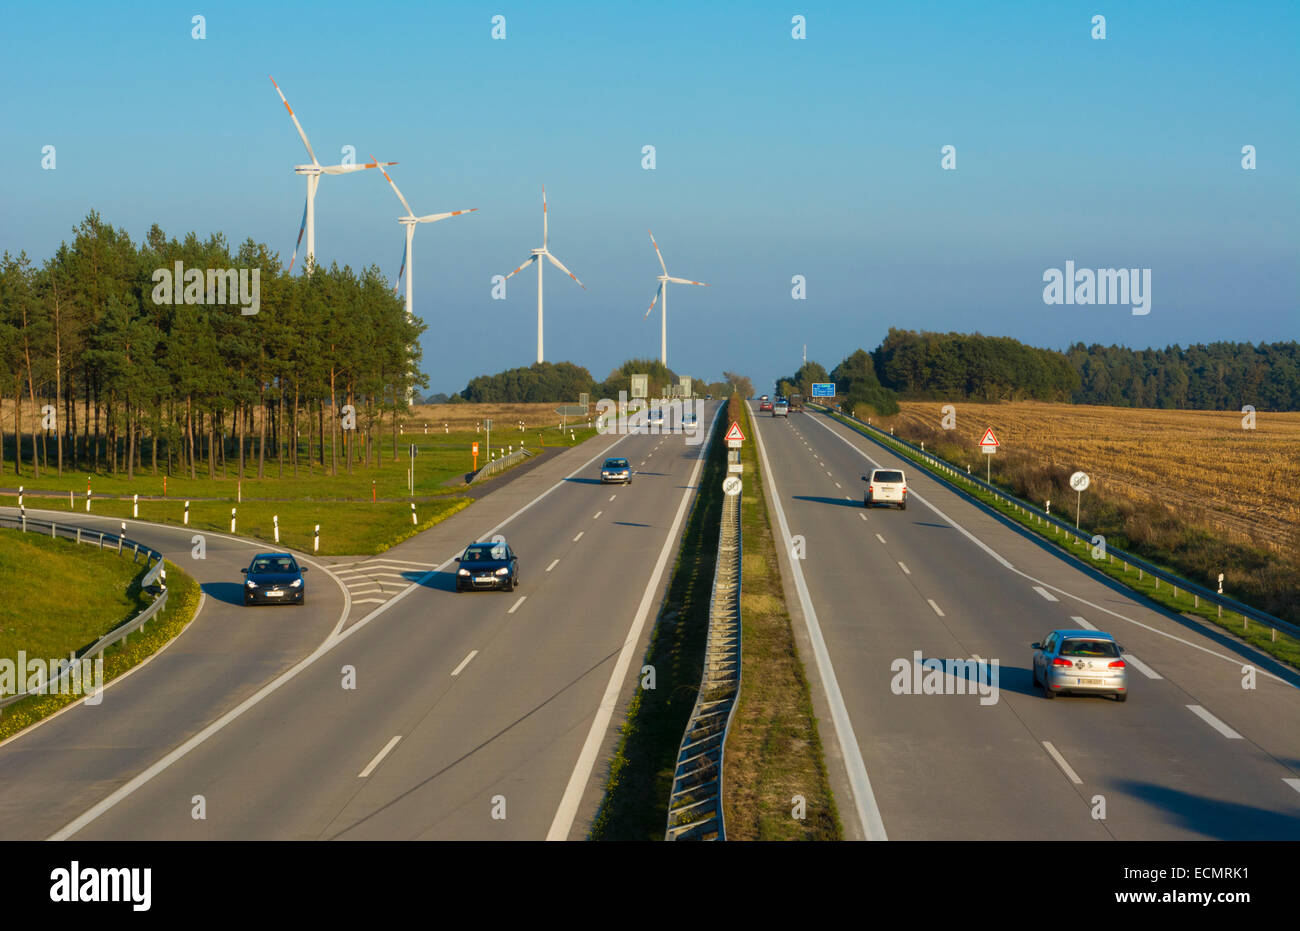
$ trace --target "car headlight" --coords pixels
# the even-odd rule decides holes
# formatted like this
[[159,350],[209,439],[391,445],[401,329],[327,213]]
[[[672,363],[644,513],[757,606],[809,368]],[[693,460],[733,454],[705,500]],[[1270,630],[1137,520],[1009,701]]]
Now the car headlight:
[[256,582],[251,580],[247,580],[246,584],[249,589],[255,589],[258,587]]
[[458,576],[468,576],[471,574],[469,570],[464,568],[458,570]]
[[503,567],[496,570],[495,575],[501,576],[508,575],[510,571],[508,567]]
[[290,586],[292,588],[300,588],[303,584],[303,579],[299,578],[293,581]]

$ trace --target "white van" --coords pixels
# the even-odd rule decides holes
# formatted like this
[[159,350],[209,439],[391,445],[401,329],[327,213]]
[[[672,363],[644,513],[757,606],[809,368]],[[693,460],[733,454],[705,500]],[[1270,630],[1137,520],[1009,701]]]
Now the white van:
[[862,481],[867,482],[868,487],[864,495],[864,506],[870,508],[878,504],[896,505],[901,509],[906,509],[907,487],[903,471],[898,469],[876,469],[868,476],[862,476]]

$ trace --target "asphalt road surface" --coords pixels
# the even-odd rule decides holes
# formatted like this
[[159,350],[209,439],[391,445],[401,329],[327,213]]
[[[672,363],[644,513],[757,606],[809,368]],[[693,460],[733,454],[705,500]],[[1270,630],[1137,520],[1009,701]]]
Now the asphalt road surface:
[[[780,418],[757,414],[755,419],[790,535],[804,536],[807,558],[797,559],[831,672],[804,658],[819,683],[832,678],[842,699],[817,695],[830,716],[841,707],[847,721],[822,721],[842,816],[855,836],[896,839],[1298,839],[1300,830],[1300,676],[1217,630],[1142,602],[1117,586],[1052,554],[1043,544],[980,509],[909,463],[824,415],[809,413]],[[1130,653],[1128,702],[1066,695],[1049,702],[1031,683],[1031,644],[1052,629],[1090,627],[1112,632]],[[999,660],[1000,681],[997,702],[983,703],[976,694],[896,694],[894,660],[911,661],[916,650],[925,658]],[[910,501],[906,510],[863,507],[863,476],[876,466],[905,469]],[[1246,666],[1257,668],[1254,689],[1243,688]],[[805,615],[795,586],[790,586],[792,611]]]

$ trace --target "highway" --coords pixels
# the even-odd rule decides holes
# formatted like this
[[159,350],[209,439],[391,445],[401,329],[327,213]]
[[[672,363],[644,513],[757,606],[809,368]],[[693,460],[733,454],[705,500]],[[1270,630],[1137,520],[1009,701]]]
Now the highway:
[[[817,668],[810,648],[801,651],[815,683],[833,679],[839,695],[816,695],[826,717],[841,707],[847,726],[821,721],[839,807],[850,836],[878,839],[1300,839],[1300,676],[1218,631],[1143,604],[1115,585],[1052,554],[1045,545],[984,511],[885,449],[822,414],[760,415],[754,407],[761,450],[790,534],[805,537],[807,558],[791,561],[789,540],[781,562],[795,625],[811,614],[825,644],[831,675]],[[1090,627],[1112,632],[1130,652],[1130,700],[1066,696],[1049,701],[1031,683],[1029,646],[1053,628]],[[895,694],[893,661],[911,661],[916,650],[925,658],[999,660],[1000,686],[997,702],[985,703],[975,694]],[[863,508],[861,476],[875,467],[901,467],[908,474],[908,509]],[[809,603],[803,606],[790,572],[802,572]],[[1243,688],[1243,666],[1256,666],[1255,689]]]
[[[176,643],[106,695],[97,713],[82,706],[0,747],[0,775],[9,785],[0,813],[0,836],[93,839],[506,839],[581,838],[595,812],[621,705],[630,697],[707,444],[688,445],[680,435],[602,436],[567,451],[431,529],[371,560],[337,561],[356,602],[342,612],[343,587],[336,584],[332,611],[318,576],[308,607],[205,611]],[[266,651],[237,639],[224,645],[244,663],[265,662],[260,681],[205,704],[208,720],[174,726],[175,693],[159,696],[154,671],[192,638],[219,652],[231,619],[261,631],[293,629],[296,650]],[[455,557],[468,541],[502,533],[520,556],[520,588],[513,592],[454,592]],[[112,721],[148,721],[168,737],[142,746],[107,735]],[[597,470],[606,454],[627,456],[637,473],[631,486],[600,486]],[[374,577],[405,578],[406,586],[384,585],[377,607],[365,603],[370,593],[356,584],[372,566]],[[85,755],[120,762],[104,771],[87,769]],[[239,558],[219,567],[237,586]],[[57,772],[59,786],[43,786],[42,773]],[[705,430],[717,405],[707,405]]]

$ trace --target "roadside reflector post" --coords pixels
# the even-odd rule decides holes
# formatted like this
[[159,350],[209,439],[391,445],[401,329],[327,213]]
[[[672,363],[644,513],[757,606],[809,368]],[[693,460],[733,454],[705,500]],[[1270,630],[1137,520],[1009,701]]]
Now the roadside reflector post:
[[411,516],[413,525],[417,525],[417,518],[415,504],[412,500],[410,505],[411,509]]
[[133,495],[133,518],[138,518],[138,492]]
[[24,492],[24,486],[20,485],[18,493],[18,505],[21,511],[24,506],[23,502]]
[[313,549],[314,554],[319,551],[319,543],[320,525],[316,523],[314,532]]
[[184,507],[183,524],[188,527],[189,521],[189,515],[190,501],[186,499]]
[[88,514],[91,509],[91,491],[88,483],[85,500],[85,510]]
[[278,519],[278,515],[273,515],[274,542],[278,544],[280,541]]
[[231,533],[234,533],[236,529],[236,508],[232,507],[231,513],[230,530]]
[[73,491],[70,488],[69,493],[70,510],[75,508],[75,500]]
[[242,480],[237,480],[237,503],[242,503]]
[[377,501],[376,481],[372,478],[372,503],[376,503]]
[[1223,588],[1224,574],[1219,572],[1217,582],[1217,594],[1223,594]]
[[124,520],[120,524],[120,531],[117,550],[119,556],[121,554],[126,526]]

